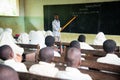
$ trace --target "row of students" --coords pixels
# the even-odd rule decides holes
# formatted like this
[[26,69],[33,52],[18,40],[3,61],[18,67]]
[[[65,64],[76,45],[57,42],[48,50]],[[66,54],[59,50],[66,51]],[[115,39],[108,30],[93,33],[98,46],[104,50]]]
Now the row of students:
[[[66,59],[67,65],[68,67],[64,70],[66,71],[59,71],[56,67],[55,69],[55,64],[51,63],[52,59],[54,59],[54,49],[51,47],[46,47],[41,49],[38,56],[40,61],[39,64],[34,64],[29,70],[31,73],[38,74],[46,76],[56,77],[75,80],[83,79],[87,80],[91,80],[90,76],[87,75],[82,73],[76,68],[80,67],[81,59],[81,55],[79,42],[77,41],[75,41],[79,43],[78,44],[72,41],[70,44],[70,46],[72,46],[67,52]],[[5,46],[1,46],[0,49],[1,53],[0,51],[0,57],[3,61],[4,59],[4,64],[5,64],[13,68],[17,71],[19,71],[23,70],[27,72],[26,66],[22,63],[19,62],[14,59],[14,55],[12,54],[14,54],[12,50],[8,45],[3,45]],[[106,40],[103,45],[103,49],[107,52],[109,53],[104,57],[98,59],[97,61],[100,62],[112,64],[120,65],[120,58],[115,55],[114,52],[116,45],[116,43],[112,40]],[[101,60],[103,61],[98,61]],[[111,63],[112,62],[114,63]],[[78,74],[75,74],[76,73]]]
[[[7,27],[4,31],[2,27],[1,29],[0,27],[0,34],[5,35],[1,33],[4,33],[2,32],[6,31],[10,33],[10,35],[8,35],[12,37],[8,37],[7,35],[8,38],[12,38],[9,40],[11,40],[15,43],[16,42],[26,44],[38,44],[42,47],[40,48],[46,47],[45,42],[45,37],[49,35],[53,36],[53,34],[50,30],[46,31],[33,31],[33,30],[28,33],[30,34],[25,33],[21,33],[18,35],[16,36],[18,37],[17,41],[14,40],[12,36],[12,29],[8,28]],[[103,43],[106,39],[106,38],[103,32],[99,32],[96,36],[94,41],[93,44],[96,45],[103,45]],[[79,42],[81,42],[81,45],[87,46],[85,47],[82,46],[81,48],[85,48],[88,47],[89,49],[93,49],[93,48],[89,46],[82,42],[85,42],[83,40]],[[79,36],[78,41],[80,37],[84,38],[84,36]],[[4,39],[3,41],[5,41]]]
[[[81,53],[79,49],[75,48],[70,48],[67,53],[68,55],[66,57],[67,66],[68,66],[65,71],[61,72],[63,71],[60,71],[56,68],[54,63],[51,63],[54,58],[54,49],[51,47],[44,47],[46,48],[42,48],[39,53],[38,58],[39,56],[39,61],[41,61],[37,64],[32,65],[29,70],[30,73],[37,74],[45,76],[56,77],[65,79],[80,80],[78,79],[92,80],[90,76],[86,74],[81,73],[77,68],[80,66],[81,60]],[[11,67],[17,71],[22,72],[28,72],[25,65],[23,63],[19,62],[14,59],[14,55],[12,54],[14,54],[11,47],[7,45],[4,45],[0,47],[0,57],[3,61],[3,64],[7,65]],[[64,73],[64,76],[60,76],[63,75],[60,73]],[[76,73],[77,73],[76,75],[72,75]],[[65,76],[66,74],[66,78]]]
[[81,61],[81,54],[80,50],[74,47],[71,47],[67,52],[66,58],[67,66],[65,70],[66,71],[59,71],[57,67],[56,69],[54,62],[53,64],[52,61],[54,58],[54,50],[50,47],[47,47],[43,48],[40,50],[39,57],[40,62],[37,64],[32,65],[29,70],[31,73],[36,74],[42,75],[45,76],[55,77],[64,79],[77,80],[92,80],[92,79],[89,75],[81,73],[77,68],[80,67]]
[[[104,41],[103,44],[103,49],[106,53],[106,56],[105,57],[101,57],[97,59],[97,62],[105,63],[117,65],[120,65],[120,58],[115,54],[116,42],[115,41],[111,39],[108,39]],[[81,46],[80,47],[78,46],[82,44],[78,44],[80,43],[76,40],[73,41],[70,43],[70,46],[73,46],[77,48],[82,49],[80,48]]]

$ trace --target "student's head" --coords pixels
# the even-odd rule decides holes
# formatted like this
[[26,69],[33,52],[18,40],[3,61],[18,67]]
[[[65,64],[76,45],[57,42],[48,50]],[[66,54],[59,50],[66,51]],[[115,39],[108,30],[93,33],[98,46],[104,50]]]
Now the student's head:
[[115,50],[116,46],[116,42],[113,40],[109,39],[105,41],[104,40],[103,47],[104,51],[108,53],[113,53]]
[[54,19],[59,20],[59,16],[60,15],[56,14],[54,15]]
[[54,52],[52,48],[50,47],[44,47],[46,48],[42,48],[39,53],[39,57],[40,61],[42,61],[50,63],[54,58]]
[[66,55],[65,59],[67,63],[67,66],[78,68],[80,66],[81,60],[81,54],[80,50],[74,47],[70,48],[69,48]]
[[11,59],[15,56],[14,55],[12,48],[8,45],[4,45],[0,47],[0,58],[3,60]]
[[85,35],[79,35],[78,40],[80,42],[86,42],[86,38]]
[[0,64],[0,80],[19,80],[19,78],[17,72],[15,70],[8,66]]
[[70,47],[74,47],[80,49],[80,43],[78,41],[74,40],[70,42]]
[[52,36],[48,36],[45,38],[45,42],[46,46],[50,47],[53,46],[54,46],[55,40],[56,39]]

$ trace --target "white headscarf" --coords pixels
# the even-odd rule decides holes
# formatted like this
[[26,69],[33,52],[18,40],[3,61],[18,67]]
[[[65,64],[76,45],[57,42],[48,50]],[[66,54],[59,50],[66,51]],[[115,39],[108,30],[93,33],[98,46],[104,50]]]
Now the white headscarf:
[[43,30],[41,31],[45,38],[46,31]]
[[9,45],[12,49],[15,54],[19,54],[22,55],[24,51],[24,50],[25,49],[21,48],[14,43],[12,35],[8,32],[6,31],[4,31],[0,36],[0,46],[5,45]]
[[37,31],[31,30],[29,33],[29,42],[30,40],[29,44],[34,36],[34,33]]
[[[12,29],[11,28],[7,28],[3,31],[6,32],[7,32],[12,36]],[[12,37],[11,38],[15,44],[17,41]]]
[[48,30],[49,31],[46,31],[45,37],[49,35],[52,36],[54,36],[52,31]]
[[17,40],[19,44],[20,43],[27,44],[29,43],[29,35],[26,33],[21,33]]
[[11,28],[6,28],[5,31],[9,32],[12,36],[12,29]]
[[99,32],[96,36],[95,40],[94,38],[94,43],[92,44],[97,45],[103,45],[103,43],[106,39],[106,38],[103,32]]
[[0,28],[0,34],[5,30],[2,28]]
[[46,47],[45,42],[45,38],[41,31],[32,31],[32,33],[31,31],[29,35],[30,43],[31,44],[39,44],[40,46],[40,48]]

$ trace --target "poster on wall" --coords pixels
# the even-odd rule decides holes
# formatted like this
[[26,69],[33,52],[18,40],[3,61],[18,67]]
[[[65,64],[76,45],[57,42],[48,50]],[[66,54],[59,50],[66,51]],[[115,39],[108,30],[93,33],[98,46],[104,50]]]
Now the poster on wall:
[[19,16],[19,0],[0,0],[0,16]]

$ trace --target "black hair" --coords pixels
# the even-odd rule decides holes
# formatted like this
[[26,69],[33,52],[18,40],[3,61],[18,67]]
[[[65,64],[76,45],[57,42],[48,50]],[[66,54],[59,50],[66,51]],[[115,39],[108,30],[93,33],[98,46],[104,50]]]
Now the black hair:
[[47,47],[49,47],[53,46],[55,42],[55,38],[52,36],[47,36],[45,39],[45,43]]
[[80,43],[78,41],[74,40],[70,43],[70,47],[74,47],[80,49]]
[[80,64],[81,60],[81,54],[80,50],[74,47],[70,47],[72,48],[69,48],[65,56],[65,61],[67,62],[67,66],[68,66],[72,67],[76,65],[77,62],[77,68]]
[[78,40],[80,42],[86,42],[86,38],[85,35],[79,35]]
[[39,60],[42,61],[47,62],[51,62],[54,57],[54,52],[52,48],[50,47],[44,47],[46,48],[42,48],[39,52],[39,56],[38,54],[39,58]]
[[0,47],[0,57],[2,60],[6,60],[10,58],[10,54],[14,52],[13,51],[12,48],[8,45],[4,45]]
[[116,42],[113,40],[109,39],[105,41],[104,40],[103,47],[103,48],[105,52],[110,53],[114,52],[116,47]]

